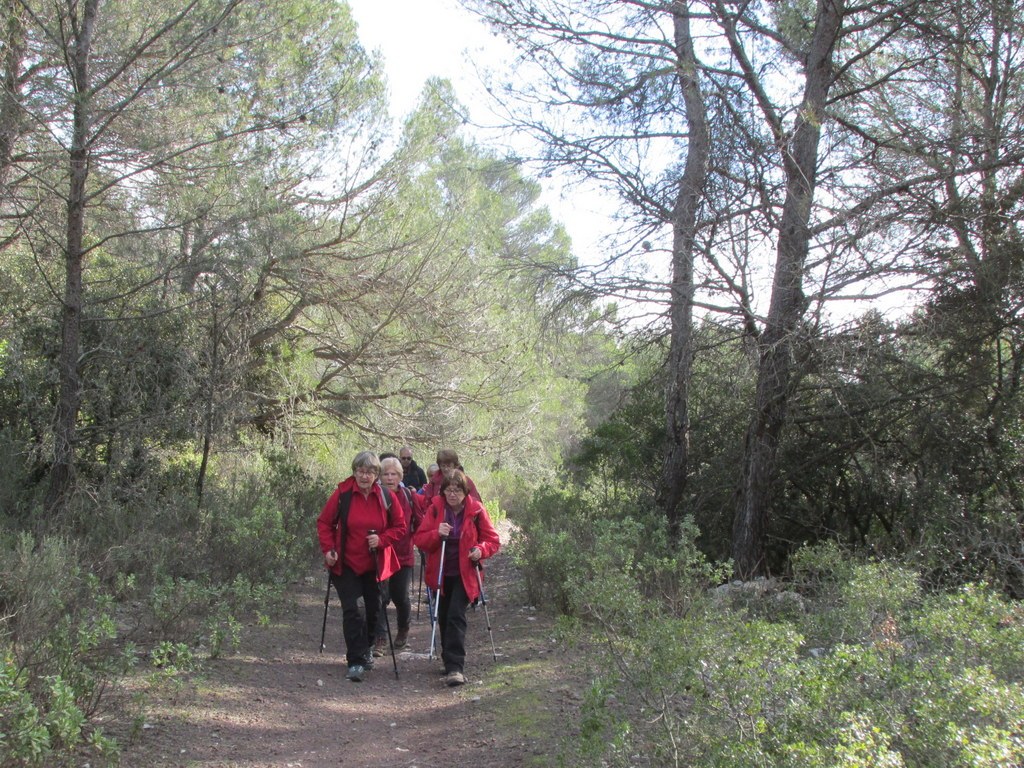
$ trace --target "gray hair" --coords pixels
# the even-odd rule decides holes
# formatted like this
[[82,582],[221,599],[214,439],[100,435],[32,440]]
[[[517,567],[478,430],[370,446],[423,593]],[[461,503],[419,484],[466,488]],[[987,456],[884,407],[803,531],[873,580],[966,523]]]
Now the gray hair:
[[352,469],[353,475],[358,468],[373,468],[379,477],[381,469],[381,464],[375,453],[368,451],[362,451],[356,455],[352,462]]
[[392,468],[398,471],[400,475],[404,475],[404,470],[399,459],[392,457],[384,458],[380,463],[380,470],[381,474],[386,468]]

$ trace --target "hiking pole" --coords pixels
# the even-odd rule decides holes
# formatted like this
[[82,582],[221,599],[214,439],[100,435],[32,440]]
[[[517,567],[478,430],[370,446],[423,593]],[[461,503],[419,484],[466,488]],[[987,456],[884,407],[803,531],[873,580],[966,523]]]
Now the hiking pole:
[[329,569],[327,572],[327,589],[324,604],[324,612],[320,648],[319,652],[322,654],[325,647],[325,639],[327,619],[331,588],[331,574]]
[[[422,601],[423,582],[424,556],[422,550],[419,550],[419,577],[416,602],[417,603],[416,616],[416,620],[420,621],[420,608]],[[429,593],[428,595],[428,601],[429,599]]]
[[494,639],[487,606],[487,599],[484,590],[482,580],[482,566],[478,560],[475,565],[478,579],[478,583],[480,591],[480,599],[483,604],[486,622],[492,648],[492,654],[494,661],[497,661]]
[[[390,625],[387,613],[387,604],[384,600],[384,584],[378,575],[377,580],[379,597],[381,602],[380,609],[383,613],[388,636],[389,646],[393,662],[395,676],[398,680],[399,675]],[[374,557],[375,571],[375,575],[380,573],[379,564],[379,552],[377,548],[371,548]],[[370,530],[369,534],[376,534],[376,530]]]
[[433,614],[430,647],[428,658],[433,659],[435,646],[435,635],[437,630],[439,610],[439,605],[443,582],[442,582],[444,566],[446,541],[446,537],[442,537],[441,553],[438,577],[438,585],[436,591],[436,596]]

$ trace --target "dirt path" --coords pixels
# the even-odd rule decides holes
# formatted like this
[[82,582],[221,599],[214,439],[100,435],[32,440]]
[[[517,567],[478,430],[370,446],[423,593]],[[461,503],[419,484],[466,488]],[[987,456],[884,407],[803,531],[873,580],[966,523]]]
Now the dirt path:
[[[209,662],[201,674],[151,709],[139,737],[122,752],[124,768],[427,768],[552,766],[568,726],[575,722],[581,696],[580,684],[573,682],[562,649],[554,642],[551,621],[523,603],[516,572],[505,552],[490,560],[486,588],[497,659],[493,659],[484,610],[470,611],[465,686],[447,689],[440,675],[441,661],[428,659],[430,624],[426,605],[421,605],[418,622],[414,614],[408,651],[398,653],[398,680],[390,656],[382,657],[362,684],[344,679],[340,607],[334,595],[328,619],[327,651],[318,654],[326,583],[318,573],[290,589],[290,608],[271,627],[249,627],[238,654]],[[394,631],[393,607],[389,616]]]

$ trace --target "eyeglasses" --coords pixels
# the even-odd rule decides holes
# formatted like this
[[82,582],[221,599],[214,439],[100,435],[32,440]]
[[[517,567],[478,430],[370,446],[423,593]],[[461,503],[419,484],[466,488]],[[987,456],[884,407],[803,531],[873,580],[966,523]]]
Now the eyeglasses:
[[377,469],[372,467],[359,467],[355,469],[355,474],[359,475],[370,476],[376,476],[378,473]]
[[456,486],[448,486],[444,491],[445,494],[461,495],[465,495],[465,491],[460,488]]
[[399,458],[403,462],[412,461],[412,457],[410,456],[403,456]]

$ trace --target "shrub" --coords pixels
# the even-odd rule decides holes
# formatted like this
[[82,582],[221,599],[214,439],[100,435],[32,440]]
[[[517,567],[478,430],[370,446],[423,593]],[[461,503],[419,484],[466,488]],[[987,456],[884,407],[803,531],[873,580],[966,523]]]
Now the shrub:
[[164,642],[180,643],[189,646],[205,646],[211,658],[219,656],[226,645],[236,650],[241,640],[242,625],[241,618],[249,613],[263,609],[280,596],[281,586],[255,585],[240,573],[229,584],[212,584],[186,579],[163,578],[153,589],[148,600],[150,631]]
[[[684,612],[644,587],[640,562],[588,584],[587,621],[574,624],[588,650],[582,656],[596,681],[587,698],[575,756],[589,763],[611,766],[709,765],[726,768],[766,765],[794,768],[821,768],[878,766],[1004,768],[1024,764],[1024,612],[985,585],[972,585],[954,593],[925,596],[917,574],[889,562],[858,563],[825,546],[799,555],[795,573],[806,600],[806,611],[785,620],[765,620],[773,612],[734,607],[693,595]],[[603,585],[619,592],[615,599],[598,600]]]
[[646,591],[661,594],[687,589],[681,583],[673,585],[680,575],[702,568],[706,562],[693,544],[696,529],[688,522],[683,531],[683,541],[673,547],[668,542],[665,523],[652,499],[641,493],[609,493],[609,488],[599,482],[594,488],[580,486],[565,490],[546,488],[537,493],[523,511],[516,515],[517,530],[514,534],[510,549],[522,572],[528,594],[533,602],[547,605],[569,615],[588,610],[586,603],[596,591],[587,585],[597,583],[597,592],[613,596],[621,591],[615,584],[603,583],[618,573],[628,571],[641,580]]
[[133,660],[114,646],[113,596],[104,590],[96,576],[82,572],[77,549],[60,538],[43,539],[37,546],[32,536],[22,533],[9,548],[0,551],[0,607],[3,617],[0,626],[0,765],[54,766],[62,763],[66,756],[85,745],[91,745],[96,759],[115,759],[116,747],[100,733],[89,729],[86,720],[93,713],[106,686],[123,673]]

